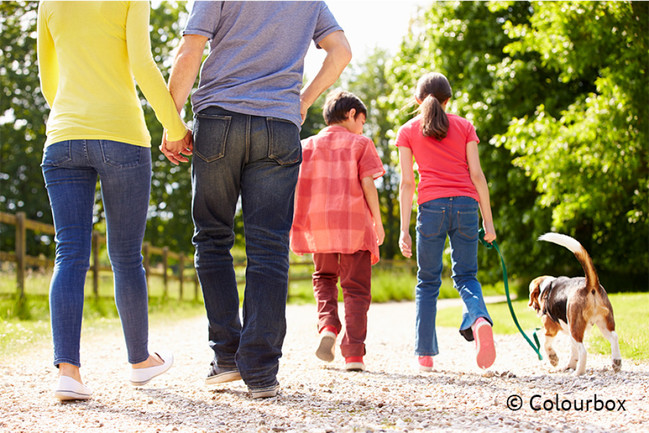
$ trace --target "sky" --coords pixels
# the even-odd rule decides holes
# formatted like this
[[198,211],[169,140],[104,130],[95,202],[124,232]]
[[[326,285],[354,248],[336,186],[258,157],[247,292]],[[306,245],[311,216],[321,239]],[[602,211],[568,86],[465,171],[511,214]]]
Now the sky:
[[[431,5],[433,0],[402,0],[380,1],[356,0],[328,0],[327,5],[343,29],[352,49],[354,64],[366,57],[377,47],[383,48],[394,54],[400,45],[402,38],[407,34],[410,18],[416,15],[418,7]],[[312,44],[305,60],[305,74],[310,79],[317,73],[325,55],[324,51],[318,49]]]

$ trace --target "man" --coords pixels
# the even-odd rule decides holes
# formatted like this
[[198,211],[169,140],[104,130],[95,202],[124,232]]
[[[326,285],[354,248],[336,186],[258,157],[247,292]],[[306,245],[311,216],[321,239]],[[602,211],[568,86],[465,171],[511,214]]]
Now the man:
[[[276,377],[286,328],[285,311],[288,286],[289,231],[292,225],[294,194],[301,158],[299,130],[309,108],[319,95],[334,83],[351,59],[351,50],[344,34],[324,2],[195,2],[173,65],[169,88],[180,112],[192,88],[200,67],[205,43],[210,40],[210,53],[203,64],[198,88],[191,98],[195,115],[192,169],[195,263],[204,298],[209,324],[209,343],[215,354],[206,383],[214,384],[243,379],[254,398],[274,397],[279,387]],[[239,299],[230,249],[234,244],[234,216],[240,196],[245,230],[247,263],[242,322],[239,316]],[[304,57],[312,40],[327,53],[320,71],[301,93]],[[160,148],[172,162],[182,161],[189,149],[175,148],[164,141]]]

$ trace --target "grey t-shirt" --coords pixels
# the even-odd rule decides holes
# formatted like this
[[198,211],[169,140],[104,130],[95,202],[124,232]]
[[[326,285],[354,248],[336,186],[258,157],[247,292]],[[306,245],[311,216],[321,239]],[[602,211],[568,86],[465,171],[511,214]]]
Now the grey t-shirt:
[[184,34],[201,35],[210,38],[210,52],[201,69],[199,87],[192,96],[193,112],[198,113],[209,106],[217,106],[238,113],[289,120],[299,126],[301,122],[299,97],[303,78],[304,59],[312,39],[317,44],[331,32],[342,30],[324,2],[282,1],[195,1]]

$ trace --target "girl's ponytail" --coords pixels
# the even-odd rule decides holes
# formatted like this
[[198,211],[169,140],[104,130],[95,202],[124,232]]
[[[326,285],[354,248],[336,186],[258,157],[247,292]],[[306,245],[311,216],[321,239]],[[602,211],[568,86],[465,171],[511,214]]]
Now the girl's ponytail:
[[420,106],[420,111],[423,117],[421,124],[423,135],[440,140],[446,137],[448,131],[449,123],[448,118],[439,100],[434,95],[428,95],[424,100]]
[[452,91],[449,83],[444,75],[437,73],[430,73],[423,76],[418,82],[416,92],[417,101],[421,101],[420,110],[422,117],[422,135],[440,140],[446,137],[448,131],[449,123],[448,118],[441,104],[450,98]]

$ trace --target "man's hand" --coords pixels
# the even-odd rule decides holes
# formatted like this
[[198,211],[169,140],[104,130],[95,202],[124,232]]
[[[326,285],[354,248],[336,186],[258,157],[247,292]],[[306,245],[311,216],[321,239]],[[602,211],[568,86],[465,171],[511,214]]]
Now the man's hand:
[[313,79],[302,91],[300,99],[300,112],[302,119],[302,123],[304,123],[308,109],[323,92],[336,82],[344,69],[351,60],[352,55],[350,46],[343,31],[339,30],[331,33],[319,42],[320,47],[325,50],[327,54],[319,71]]

